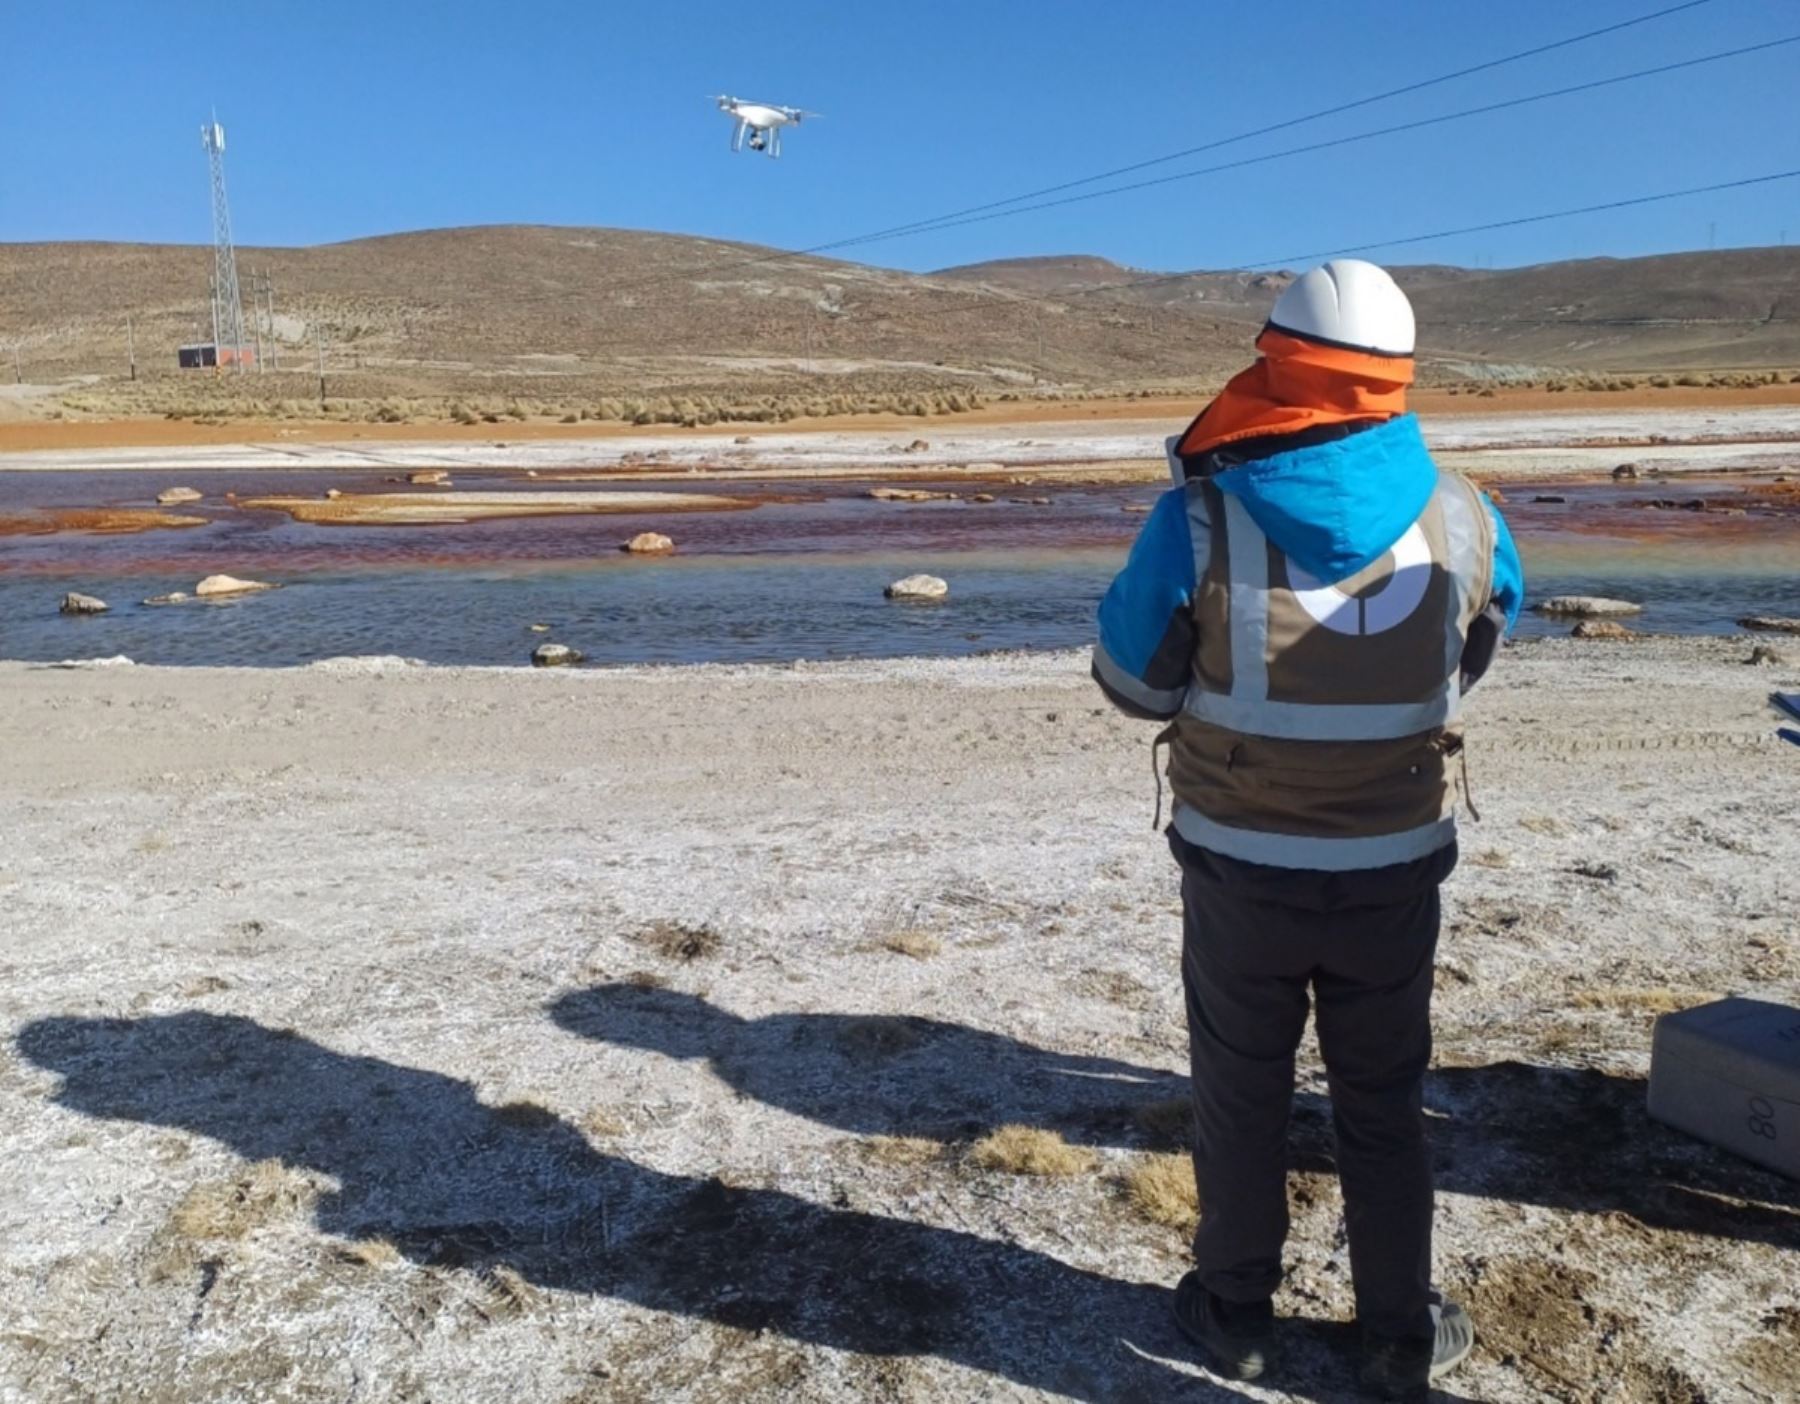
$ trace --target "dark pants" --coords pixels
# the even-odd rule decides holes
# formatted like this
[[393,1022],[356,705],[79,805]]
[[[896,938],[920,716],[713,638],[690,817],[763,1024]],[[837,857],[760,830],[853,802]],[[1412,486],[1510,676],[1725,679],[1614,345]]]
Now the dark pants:
[[1429,1006],[1440,917],[1438,885],[1456,861],[1453,847],[1416,863],[1361,873],[1322,873],[1244,864],[1188,845],[1171,835],[1183,872],[1185,931],[1183,960],[1196,1126],[1194,1165],[1202,1213],[1194,1249],[1203,1286],[1228,1301],[1268,1299],[1280,1282],[1282,1249],[1289,1225],[1286,1190],[1287,1132],[1298,1048],[1312,996],[1330,1091],[1358,1317],[1365,1329],[1386,1336],[1432,1336],[1428,1309],[1433,1192],[1420,1095],[1430,1052]]

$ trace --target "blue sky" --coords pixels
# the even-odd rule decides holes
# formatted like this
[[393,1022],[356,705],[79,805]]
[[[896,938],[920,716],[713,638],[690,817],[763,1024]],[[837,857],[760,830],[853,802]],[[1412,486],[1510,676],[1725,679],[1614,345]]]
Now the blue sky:
[[[776,4],[290,0],[237,5],[4,1],[0,19],[0,240],[91,239],[203,242],[211,236],[200,124],[214,104],[228,131],[228,185],[240,244],[308,244],[418,228],[483,223],[613,225],[693,233],[791,247],[814,245],[1083,176],[1660,8],[1674,0],[1243,4],[1072,0]],[[1699,69],[1165,187],[851,250],[846,256],[913,269],[1022,254],[1093,252],[1146,269],[1226,266],[1800,166],[1800,45]],[[1205,164],[1800,32],[1796,0],[1715,0],[1700,9],[1185,163]],[[1412,247],[1393,260],[1509,264],[1700,247],[1742,245],[1800,242],[1800,181]],[[825,113],[789,137],[781,162],[727,153],[728,123],[705,98],[721,90]]]

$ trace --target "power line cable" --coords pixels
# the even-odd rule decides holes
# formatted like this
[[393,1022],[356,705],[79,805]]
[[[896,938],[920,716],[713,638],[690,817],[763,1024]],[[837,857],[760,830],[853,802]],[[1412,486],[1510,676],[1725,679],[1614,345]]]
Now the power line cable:
[[1689,0],[1683,3],[1377,93],[1158,156],[1031,191],[925,219],[794,251],[798,254],[811,254],[933,227],[945,222],[1062,192],[1260,137],[1392,99],[1604,36],[1712,3],[1712,0]]
[[[931,232],[1020,215],[1159,186],[1420,129],[1678,71],[1800,43],[1800,32],[1778,39],[1482,105],[1209,166],[1043,202],[1004,209],[946,223],[931,224],[914,232]],[[876,242],[879,236],[868,236],[853,243]]]

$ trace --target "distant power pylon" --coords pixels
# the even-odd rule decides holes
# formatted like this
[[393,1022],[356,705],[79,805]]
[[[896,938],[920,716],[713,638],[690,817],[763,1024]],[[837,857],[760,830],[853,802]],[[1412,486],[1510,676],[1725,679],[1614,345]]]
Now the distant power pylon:
[[209,156],[211,179],[214,237],[213,309],[215,364],[221,367],[230,362],[243,371],[246,348],[246,333],[231,231],[224,172],[225,134],[216,119],[202,126],[203,145]]

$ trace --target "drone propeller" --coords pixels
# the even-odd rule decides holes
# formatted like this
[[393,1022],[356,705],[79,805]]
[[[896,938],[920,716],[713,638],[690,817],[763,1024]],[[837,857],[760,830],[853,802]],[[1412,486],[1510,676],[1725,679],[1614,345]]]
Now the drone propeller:
[[781,110],[793,121],[797,123],[805,119],[820,119],[824,114],[807,110],[795,108],[782,108]]

